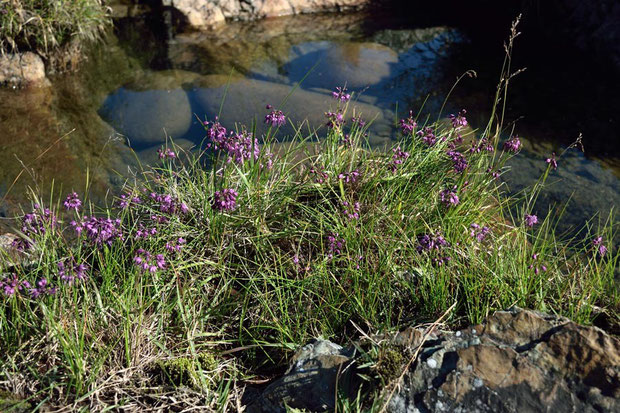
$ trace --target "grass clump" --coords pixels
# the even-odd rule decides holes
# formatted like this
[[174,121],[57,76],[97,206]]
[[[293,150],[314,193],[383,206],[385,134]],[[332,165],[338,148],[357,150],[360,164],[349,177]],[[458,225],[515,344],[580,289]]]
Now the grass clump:
[[69,47],[76,48],[85,41],[92,41],[98,39],[104,30],[111,22],[109,11],[103,4],[102,0],[0,0],[0,52],[33,51],[49,59],[53,54]]
[[[495,310],[516,305],[564,315],[583,323],[592,323],[601,312],[617,326],[620,298],[614,278],[620,255],[613,243],[617,223],[612,220],[591,230],[584,240],[560,240],[550,214],[533,211],[536,197],[556,165],[551,161],[539,184],[519,198],[508,196],[497,177],[506,170],[506,162],[521,146],[516,136],[500,144],[501,116],[494,116],[484,131],[468,131],[465,113],[454,114],[448,122],[417,119],[412,112],[400,122],[402,137],[391,149],[373,150],[367,143],[368,125],[358,115],[348,124],[343,121],[352,109],[351,97],[340,90],[329,113],[326,139],[317,140],[314,131],[303,135],[301,126],[288,145],[275,143],[276,129],[286,121],[284,113],[273,109],[264,120],[273,126],[261,142],[245,127],[228,132],[216,119],[205,123],[206,146],[192,153],[182,152],[171,143],[159,150],[161,163],[136,176],[105,208],[98,208],[72,193],[63,201],[34,199],[32,211],[20,217],[14,248],[22,252],[19,260],[5,253],[0,278],[0,341],[2,348],[0,383],[10,391],[30,401],[49,405],[114,409],[174,406],[224,410],[235,408],[245,383],[263,383],[284,370],[292,351],[319,335],[343,344],[363,334],[391,331],[446,315],[447,324],[478,323]],[[378,357],[381,376],[392,377],[400,361],[391,349],[382,349]],[[155,364],[167,379],[162,384],[149,373]]]

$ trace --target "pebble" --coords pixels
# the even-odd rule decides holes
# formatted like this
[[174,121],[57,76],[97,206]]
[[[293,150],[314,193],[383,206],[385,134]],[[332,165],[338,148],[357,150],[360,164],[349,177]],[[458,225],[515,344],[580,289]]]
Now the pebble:
[[431,358],[427,359],[427,364],[430,368],[434,369],[436,368],[438,363],[437,362],[435,359]]

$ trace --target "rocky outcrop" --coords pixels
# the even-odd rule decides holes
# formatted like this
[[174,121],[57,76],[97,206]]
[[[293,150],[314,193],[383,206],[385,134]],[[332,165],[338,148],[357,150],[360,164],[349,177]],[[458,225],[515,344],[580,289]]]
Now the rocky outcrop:
[[212,27],[222,23],[227,19],[251,20],[261,18],[307,13],[322,12],[361,8],[369,4],[371,0],[164,0],[165,4],[170,5],[181,12],[186,18],[189,25],[198,28]]
[[[580,326],[565,318],[514,308],[507,311],[497,312],[482,324],[456,332],[411,328],[391,337],[374,340],[385,349],[387,344],[398,357],[390,357],[391,363],[398,361],[386,388],[377,390],[388,412],[396,413],[423,412],[528,412],[551,411],[620,411],[620,341],[597,328]],[[320,411],[333,409],[335,405],[334,395],[344,388],[344,395],[358,394],[356,376],[360,371],[368,376],[373,374],[362,367],[361,356],[350,349],[343,349],[329,342],[319,341],[301,349],[288,372],[270,385],[247,406],[250,412],[284,412],[284,403],[291,407]],[[386,360],[377,360],[374,369]]]
[[19,87],[37,84],[41,84],[46,81],[45,66],[43,61],[39,55],[31,52],[17,53],[0,55],[0,86],[10,86]]

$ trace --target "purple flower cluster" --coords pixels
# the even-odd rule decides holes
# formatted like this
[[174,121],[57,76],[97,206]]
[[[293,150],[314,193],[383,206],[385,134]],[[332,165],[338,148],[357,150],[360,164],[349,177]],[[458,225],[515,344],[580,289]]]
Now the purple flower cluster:
[[603,246],[603,238],[600,236],[591,241],[594,247],[598,252],[601,257],[605,256],[608,250],[604,244]]
[[56,287],[52,287],[48,282],[46,278],[42,278],[37,282],[35,287],[29,290],[32,298],[36,298],[47,295],[52,295],[56,293]]
[[156,151],[158,152],[159,159],[163,159],[166,158],[171,159],[175,159],[176,157],[176,153],[170,149],[168,148],[164,149],[160,148]]
[[121,209],[125,209],[129,207],[130,205],[135,204],[133,205],[141,204],[142,200],[137,196],[130,197],[129,195],[125,194],[121,194],[117,204]]
[[390,169],[392,173],[396,173],[396,171],[399,165],[403,164],[405,160],[409,158],[410,154],[409,153],[402,150],[400,146],[398,146],[392,150],[393,152],[392,159],[390,165]]
[[528,266],[529,269],[533,269],[535,274],[538,275],[540,271],[546,272],[547,271],[547,267],[543,264],[539,264],[538,261],[538,254],[533,254],[532,257],[533,262]]
[[490,228],[486,226],[481,227],[481,226],[475,223],[472,223],[470,227],[471,228],[470,235],[472,238],[476,238],[478,242],[482,242],[488,234],[490,232]]
[[111,245],[116,240],[122,240],[124,239],[121,227],[121,219],[99,218],[91,216],[89,217],[84,217],[81,222],[71,221],[71,225],[79,235],[83,232],[85,232],[87,239],[92,243],[96,245],[101,245],[106,244]]
[[433,146],[437,142],[437,138],[432,128],[430,127],[426,127],[417,132],[417,136],[421,138],[423,142],[427,144],[429,146]]
[[343,238],[339,238],[339,233],[332,233],[327,237],[328,257],[330,259],[337,255],[341,254],[344,247],[345,241]]
[[351,204],[347,201],[342,201],[343,210],[343,214],[350,220],[355,220],[359,219],[360,216],[359,211],[360,213],[360,203],[358,202]]
[[321,184],[327,181],[329,177],[328,173],[326,171],[313,168],[311,168],[309,172],[317,177],[315,177],[315,182]]
[[236,207],[236,199],[238,195],[237,191],[228,188],[220,191],[216,191],[212,203],[212,208],[219,211],[233,211]]
[[526,214],[524,217],[524,221],[525,223],[528,227],[532,227],[536,224],[538,223],[538,217],[535,215]]
[[21,230],[26,235],[36,234],[41,235],[45,234],[47,228],[54,228],[57,222],[56,216],[48,208],[44,208],[35,203],[33,212],[27,214],[23,217]]
[[253,137],[252,133],[246,131],[236,134],[232,133],[226,134],[226,129],[222,127],[218,129],[212,127],[209,131],[211,132],[216,130],[220,133],[213,133],[211,139],[214,149],[224,151],[227,155],[227,162],[234,160],[237,164],[241,164],[253,156],[256,161],[260,153],[260,147],[257,139]]
[[344,173],[340,173],[338,176],[338,180],[342,180],[346,183],[354,183],[360,176],[359,170],[355,170],[350,172]]
[[328,120],[326,124],[327,127],[333,129],[337,128],[341,126],[345,123],[344,116],[344,115],[341,110],[336,111],[338,112],[332,112],[330,111],[325,113],[325,115]]
[[455,206],[459,204],[459,198],[457,194],[457,186],[454,186],[452,189],[448,188],[445,189],[440,192],[440,199],[443,204],[448,207],[453,206]]
[[168,251],[172,253],[176,252],[180,252],[185,244],[186,244],[186,240],[184,238],[180,237],[175,241],[170,241],[166,243],[165,248]]
[[354,124],[356,124],[361,128],[365,126],[366,125],[366,121],[359,115],[359,116],[351,118],[351,122]]
[[162,212],[171,215],[178,213],[182,214],[186,214],[189,210],[188,206],[183,202],[179,202],[179,200],[175,198],[168,194],[158,194],[153,192],[148,196],[154,203],[158,205],[160,212]]
[[474,140],[470,149],[470,153],[479,153],[483,150],[487,151],[488,152],[492,152],[494,151],[494,147],[486,137],[482,138],[477,144]]
[[467,126],[468,122],[465,116],[466,115],[466,111],[467,110],[463,109],[456,115],[453,114],[449,115],[450,121],[451,119],[452,127],[455,129],[459,129],[463,127]]
[[400,119],[399,123],[402,131],[403,135],[406,135],[413,134],[415,130],[417,127],[417,122],[414,120],[413,111],[409,111],[409,117],[404,119]]
[[518,136],[515,135],[505,142],[504,141],[503,149],[507,151],[512,153],[516,153],[520,150],[521,146],[521,142]]
[[157,234],[157,228],[153,227],[149,228],[144,228],[144,226],[140,223],[138,228],[134,237],[134,239],[138,240],[141,239],[145,240]]
[[154,255],[141,248],[137,250],[133,260],[135,264],[144,272],[155,273],[160,269],[164,269],[166,266],[165,258],[162,254],[158,254]]
[[468,162],[463,154],[457,151],[448,151],[447,154],[449,156],[453,163],[453,167],[456,173],[461,173],[466,170],[468,166]]
[[440,233],[432,234],[424,234],[417,237],[418,242],[418,246],[416,248],[418,252],[440,251],[443,247],[448,246],[448,243]]
[[5,296],[12,296],[17,292],[22,290],[25,288],[29,288],[32,286],[26,281],[20,281],[14,273],[9,276],[7,276],[0,281],[0,289]]
[[73,193],[68,194],[64,202],[63,203],[64,207],[68,210],[72,210],[72,209],[76,211],[82,206],[82,203],[78,196],[79,195],[75,192],[71,192]]
[[87,264],[77,264],[74,259],[66,259],[62,260],[57,263],[58,269],[58,274],[60,278],[65,284],[72,285],[75,280],[85,280],[87,276],[86,273],[88,269]]
[[495,171],[490,167],[488,167],[486,171],[487,173],[491,174],[491,175],[494,179],[498,179],[500,176],[500,172],[499,170],[495,170]]
[[347,91],[346,87],[336,87],[336,90],[332,92],[332,96],[333,98],[338,100],[341,102],[348,102],[352,96],[348,93],[345,92]]
[[551,165],[554,170],[556,170],[558,166],[556,159],[556,155],[555,152],[553,152],[551,157],[550,158],[546,158],[546,163]]
[[278,127],[284,125],[286,122],[286,118],[282,111],[273,109],[273,105],[267,105],[266,108],[267,110],[271,110],[271,112],[265,116],[264,123],[268,124],[274,127]]

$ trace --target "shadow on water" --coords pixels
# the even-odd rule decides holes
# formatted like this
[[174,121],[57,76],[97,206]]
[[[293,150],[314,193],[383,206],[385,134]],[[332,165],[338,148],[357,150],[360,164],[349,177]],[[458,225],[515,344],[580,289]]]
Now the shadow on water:
[[[248,23],[230,23],[214,32],[185,32],[178,29],[179,16],[167,8],[124,8],[105,44],[93,48],[84,67],[77,73],[52,78],[52,87],[34,90],[0,91],[0,161],[3,165],[0,177],[0,197],[5,195],[24,164],[33,172],[22,175],[7,197],[0,211],[6,214],[25,201],[26,187],[36,182],[45,194],[53,178],[64,192],[83,189],[87,167],[90,175],[92,197],[103,202],[109,188],[117,188],[137,167],[137,161],[154,162],[156,150],[169,136],[186,149],[203,141],[205,130],[197,118],[214,120],[225,97],[220,121],[230,129],[237,123],[256,124],[258,134],[265,132],[262,124],[266,104],[278,105],[297,86],[283,109],[295,123],[307,119],[306,129],[324,131],[324,112],[336,106],[330,95],[334,87],[345,85],[357,94],[356,111],[374,120],[370,144],[381,146],[395,137],[395,118],[424,105],[423,116],[436,116],[456,78],[468,70],[476,70],[477,78],[465,78],[450,97],[444,115],[466,108],[471,125],[482,128],[488,119],[503,58],[502,43],[517,9],[494,10],[496,18],[489,20],[480,8],[489,3],[482,1],[469,8],[455,1],[411,8],[405,1],[378,12],[288,17]],[[512,190],[517,191],[534,182],[545,166],[544,158],[553,151],[559,152],[582,132],[586,153],[569,152],[550,180],[563,182],[551,186],[539,207],[542,212],[552,203],[573,199],[564,227],[569,230],[598,212],[605,214],[619,201],[620,151],[617,142],[617,109],[620,97],[614,69],[591,64],[587,54],[576,54],[567,43],[550,42],[524,20],[523,35],[518,39],[512,67],[528,69],[514,79],[507,102],[508,125],[515,120],[515,132],[525,139],[525,151],[513,161],[513,170],[505,176]],[[281,136],[294,133],[292,128],[283,128]],[[58,143],[58,137],[76,129]]]

